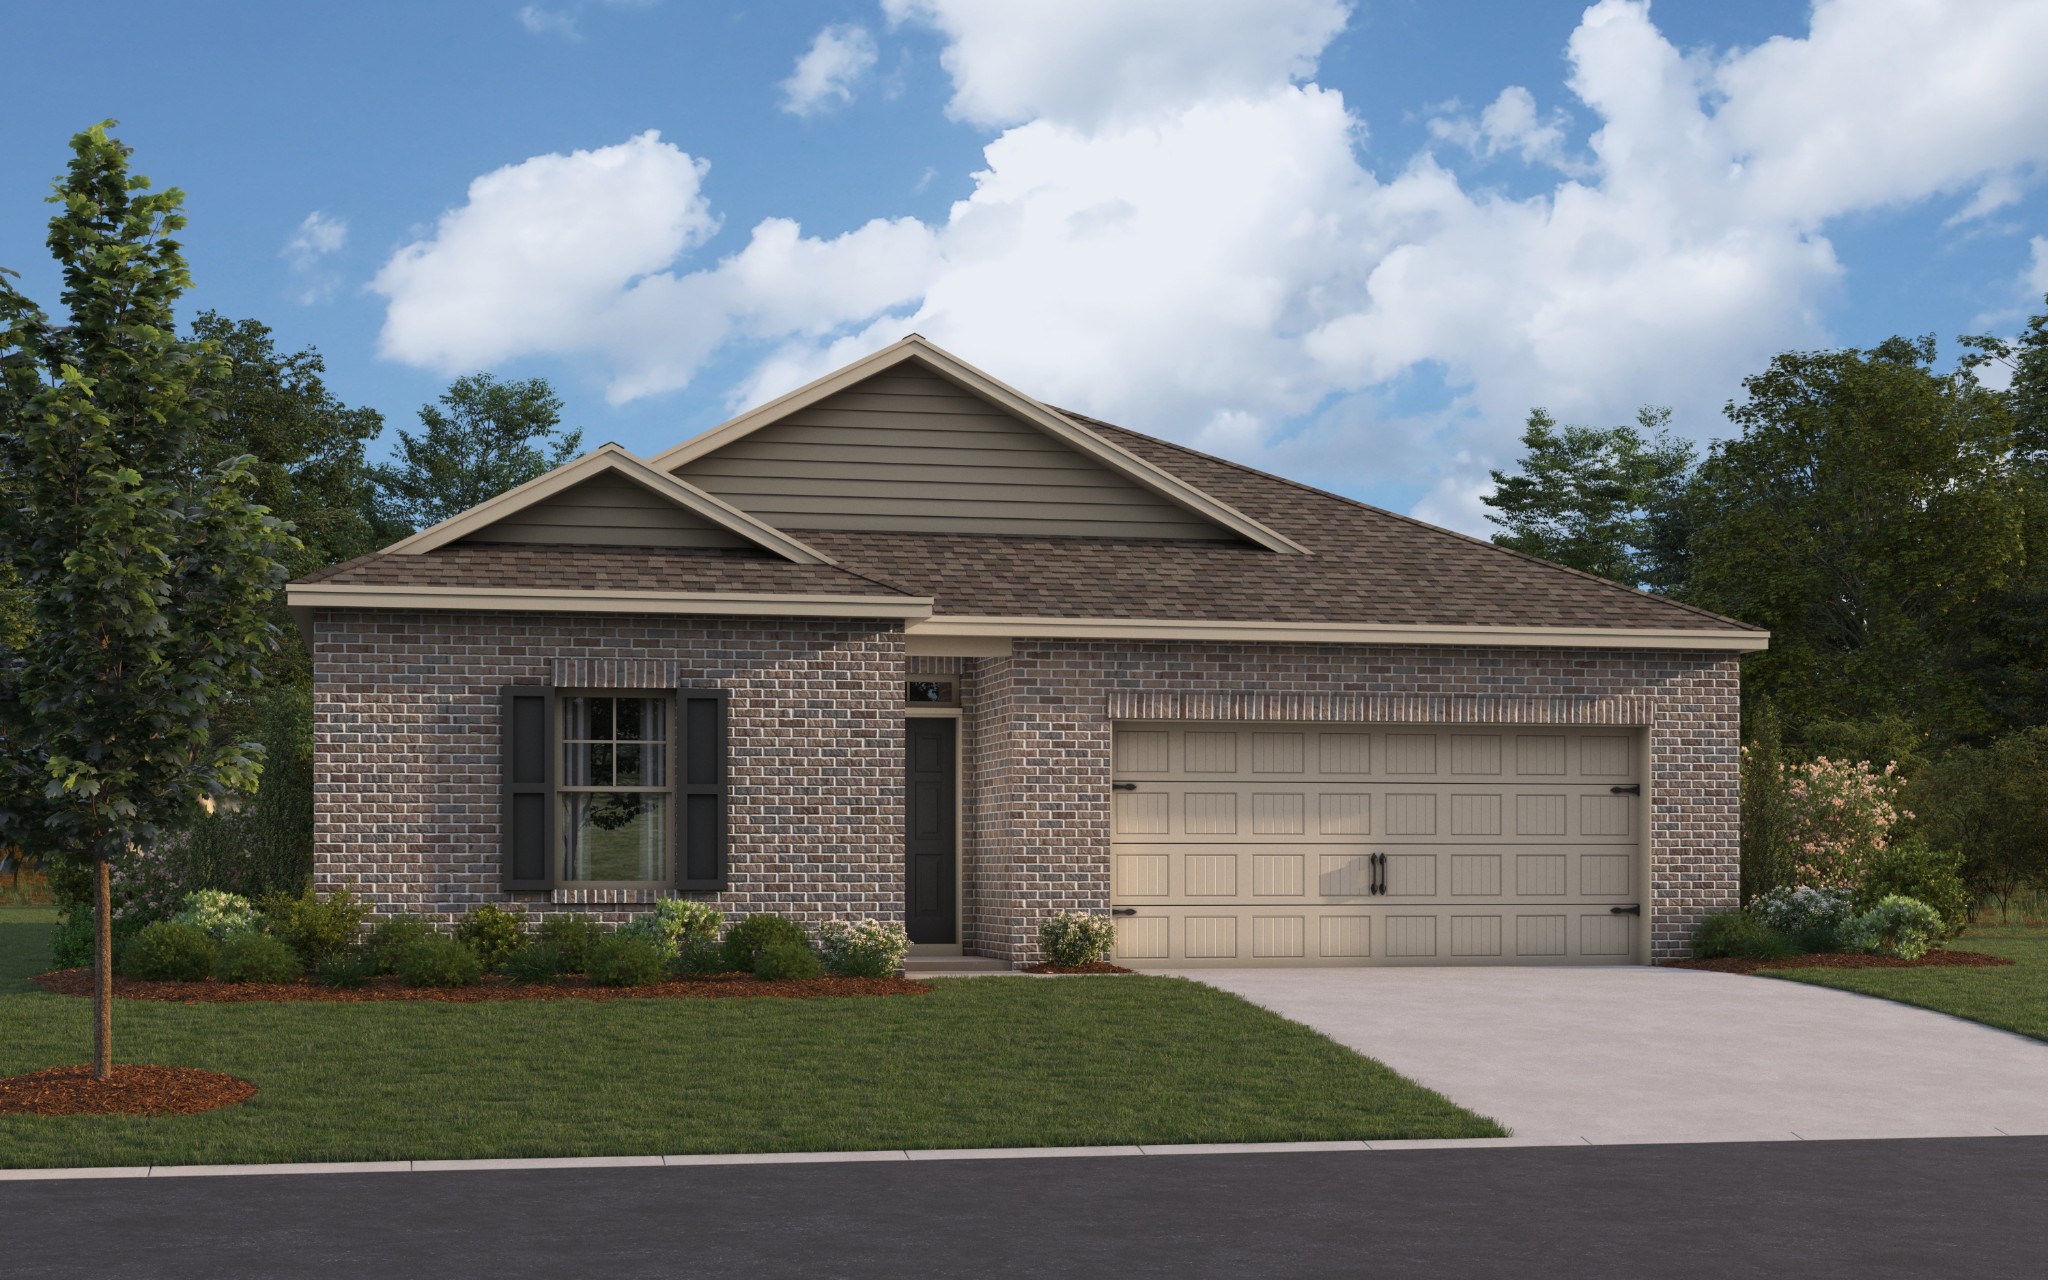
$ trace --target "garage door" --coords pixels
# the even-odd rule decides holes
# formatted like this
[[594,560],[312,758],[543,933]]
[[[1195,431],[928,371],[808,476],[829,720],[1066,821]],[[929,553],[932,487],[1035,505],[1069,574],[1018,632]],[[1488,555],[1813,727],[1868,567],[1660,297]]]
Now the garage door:
[[1643,957],[1640,738],[1630,730],[1533,730],[1195,722],[1115,725],[1112,904],[1117,913],[1117,959],[1134,967],[1217,965],[1511,964],[1630,963]]

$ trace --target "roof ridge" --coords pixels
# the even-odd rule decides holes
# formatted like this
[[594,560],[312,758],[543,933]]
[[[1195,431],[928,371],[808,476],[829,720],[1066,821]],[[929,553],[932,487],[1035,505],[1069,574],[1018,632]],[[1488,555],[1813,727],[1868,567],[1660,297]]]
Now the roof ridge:
[[1094,427],[1132,436],[1257,477],[1340,502],[1450,538],[1595,583],[1630,596],[1665,604],[1746,630],[1765,630],[1751,624],[1666,595],[1650,592],[1463,533],[1283,476],[1070,410],[1057,409]]

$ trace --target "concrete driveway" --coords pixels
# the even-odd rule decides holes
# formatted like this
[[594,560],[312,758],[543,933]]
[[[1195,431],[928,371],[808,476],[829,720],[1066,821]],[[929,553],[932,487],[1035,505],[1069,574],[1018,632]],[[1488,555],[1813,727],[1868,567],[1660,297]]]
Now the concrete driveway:
[[1505,1125],[1521,1140],[1592,1143],[2048,1135],[2048,1044],[1897,1003],[1778,980],[1672,969],[1620,968],[1492,969],[1207,970],[1182,972],[1303,1023]]

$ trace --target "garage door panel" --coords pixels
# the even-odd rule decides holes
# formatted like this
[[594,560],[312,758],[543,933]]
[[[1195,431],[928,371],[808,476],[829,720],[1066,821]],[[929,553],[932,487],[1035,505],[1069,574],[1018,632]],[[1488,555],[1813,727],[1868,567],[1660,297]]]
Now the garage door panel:
[[1634,959],[1641,931],[1632,910],[1641,891],[1639,798],[1633,794],[1640,740],[1632,731],[1152,723],[1115,727],[1116,791],[1112,886],[1115,905],[1136,914],[1120,918],[1118,955],[1139,965],[1490,964],[1616,963]]

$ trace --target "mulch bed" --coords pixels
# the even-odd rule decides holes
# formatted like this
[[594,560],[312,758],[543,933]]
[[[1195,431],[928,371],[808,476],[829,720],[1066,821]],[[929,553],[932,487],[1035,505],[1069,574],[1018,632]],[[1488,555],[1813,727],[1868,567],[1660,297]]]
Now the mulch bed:
[[1060,965],[1047,962],[1042,962],[1024,967],[1023,971],[1036,974],[1056,974],[1069,975],[1092,974],[1129,974],[1135,972],[1127,968],[1104,962],[1094,962],[1082,965]]
[[[149,981],[116,976],[113,985],[115,998],[189,1003],[434,1001],[464,1003],[522,1000],[579,999],[587,1000],[743,998],[799,998],[922,995],[932,990],[928,983],[896,978],[823,977],[805,980],[765,981],[742,973],[701,978],[676,979],[638,987],[599,987],[578,976],[547,983],[521,983],[499,976],[487,976],[472,986],[456,988],[419,988],[404,986],[394,977],[379,977],[358,988],[331,988],[306,980],[282,984]],[[91,998],[92,969],[76,968],[37,975],[32,981],[51,993]]]
[[201,1113],[243,1102],[257,1093],[257,1085],[237,1077],[204,1070],[136,1064],[116,1064],[108,1081],[95,1081],[90,1065],[58,1067],[0,1079],[0,1114],[72,1115],[81,1114],[180,1115]]
[[2015,964],[2010,958],[1969,951],[1935,950],[1913,960],[1870,954],[1819,953],[1764,960],[1744,958],[1688,959],[1662,962],[1665,966],[1727,973],[1748,974],[1767,969],[1818,968],[1841,969],[1937,967],[2000,967]]

